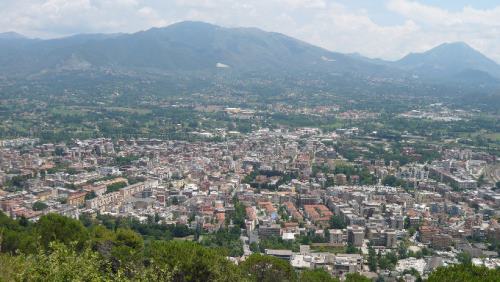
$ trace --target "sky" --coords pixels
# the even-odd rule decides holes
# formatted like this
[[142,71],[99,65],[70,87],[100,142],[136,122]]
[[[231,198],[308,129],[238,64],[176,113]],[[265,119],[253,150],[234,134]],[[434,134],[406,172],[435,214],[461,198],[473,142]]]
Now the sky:
[[80,33],[99,33],[134,32],[154,27],[160,27],[186,20],[203,21],[227,27],[256,27],[269,31],[280,32],[333,51],[348,53],[359,53],[369,57],[393,60],[398,59],[411,52],[423,52],[444,42],[463,41],[500,63],[500,0],[339,0],[0,0],[0,32],[14,31],[30,37],[49,38],[60,37]]

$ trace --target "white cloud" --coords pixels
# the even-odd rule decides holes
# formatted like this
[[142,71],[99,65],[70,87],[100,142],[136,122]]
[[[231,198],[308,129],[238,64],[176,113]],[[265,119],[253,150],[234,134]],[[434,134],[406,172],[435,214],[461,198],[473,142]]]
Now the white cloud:
[[281,4],[293,9],[305,9],[303,8],[309,9],[313,8],[314,9],[322,9],[327,7],[327,3],[323,0],[280,0]]
[[369,9],[358,9],[330,0],[155,0],[0,0],[0,31],[12,30],[32,36],[52,37],[84,32],[133,32],[155,26],[161,26],[184,20],[202,20],[226,26],[251,26],[284,33],[335,51],[348,52],[358,52],[368,56],[396,59],[412,51],[423,51],[446,41],[464,41],[500,62],[500,53],[497,48],[500,44],[500,6],[487,10],[482,10],[467,6],[458,11],[452,11],[410,0],[385,0],[387,17],[399,17],[401,22],[389,25],[376,23],[372,18]]
[[436,23],[448,25],[456,23],[457,19],[451,16],[447,11],[431,6],[427,6],[414,1],[398,0],[390,0],[387,6],[389,9],[398,13],[405,16],[405,17],[427,23],[431,23],[436,24]]
[[398,42],[405,40],[420,28],[413,21],[409,20],[400,25],[388,26],[382,26],[375,23],[367,16],[363,14],[351,12],[341,6],[337,6],[317,14],[311,24],[306,25],[298,29],[297,36],[301,38],[322,46],[326,48],[346,53],[357,52],[374,57],[389,57],[394,54],[401,55],[398,51],[400,47]]
[[500,62],[500,54],[497,47],[500,46],[500,5],[494,8],[485,10],[477,9],[467,6],[459,11],[452,12],[444,9],[420,3],[416,1],[404,0],[390,0],[387,5],[388,9],[405,17],[414,21],[419,25],[424,26],[421,30],[415,33],[411,42],[415,51],[423,51],[444,41],[448,42],[457,41],[464,41],[497,61]]
[[419,21],[438,26],[447,26],[471,24],[475,25],[494,26],[500,26],[500,6],[489,10],[483,10],[475,9],[469,6],[465,6],[460,12],[452,12],[436,7],[422,4],[416,1],[404,0],[390,0],[387,6],[389,9],[414,20]]
[[138,14],[142,16],[152,27],[161,27],[167,25],[167,21],[161,18],[161,17],[155,10],[150,7],[145,6],[147,7],[143,7],[138,10]]

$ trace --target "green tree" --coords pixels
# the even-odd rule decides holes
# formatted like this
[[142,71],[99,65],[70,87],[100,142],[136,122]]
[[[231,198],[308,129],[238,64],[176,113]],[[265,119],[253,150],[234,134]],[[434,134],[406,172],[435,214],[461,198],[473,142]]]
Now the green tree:
[[372,280],[358,273],[350,273],[346,275],[346,282],[372,282]]
[[409,274],[415,277],[417,282],[421,282],[422,280],[420,273],[414,268],[410,268],[408,271],[408,269],[404,270],[402,274],[405,275],[405,274]]
[[408,251],[404,243],[405,242],[400,242],[400,244],[398,246],[398,253],[399,259],[404,259],[408,257]]
[[64,148],[62,147],[56,147],[54,151],[54,154],[57,156],[63,156],[64,154]]
[[406,229],[410,228],[410,219],[409,217],[405,217],[404,220],[404,228]]
[[269,256],[258,254],[253,254],[246,259],[241,265],[241,268],[244,275],[248,277],[253,281],[266,282],[274,282],[278,278],[282,279],[280,281],[296,281],[296,275],[294,270],[290,264],[286,261],[281,259]]
[[36,201],[33,205],[32,208],[35,211],[39,211],[44,210],[49,207],[46,205],[48,204],[44,204],[46,203],[40,201]]
[[477,184],[479,187],[485,184],[486,182],[484,173],[482,173],[479,177],[477,181]]
[[24,258],[20,256],[15,256],[11,254],[0,253],[0,281],[15,281],[20,279],[18,277],[21,272],[25,271],[26,265]]
[[49,214],[41,217],[36,225],[36,230],[40,237],[41,243],[44,247],[48,247],[50,242],[58,241],[67,245],[76,241],[77,247],[81,249],[88,238],[88,232],[80,221],[76,220],[56,214]]
[[94,191],[90,191],[92,192],[86,194],[85,196],[85,200],[88,200],[93,199],[97,197],[96,193]]
[[330,228],[335,229],[343,229],[347,227],[347,225],[342,217],[338,215],[335,215],[331,217],[330,222]]
[[143,249],[144,245],[142,237],[140,235],[129,229],[119,228],[116,232],[114,237],[111,242],[112,242],[111,252],[110,252],[112,260],[115,262],[114,267],[119,266],[128,270],[127,274],[131,276],[130,269],[134,269],[134,266],[140,263],[143,258]]
[[329,273],[322,269],[316,269],[312,270],[303,270],[300,274],[298,281],[301,282],[338,282],[339,280],[331,276]]
[[75,250],[74,246],[67,246],[63,244],[52,242],[46,252],[40,248],[38,253],[27,255],[22,254],[17,256],[0,255],[0,281],[54,281],[58,282],[73,281],[104,281],[108,282],[113,281],[172,281],[171,271],[165,267],[160,268],[155,265],[145,267],[141,264],[133,265],[134,269],[127,269],[123,268],[113,269],[112,264],[98,253],[86,248],[81,251]]
[[360,253],[360,250],[353,245],[352,244],[348,244],[346,248],[346,253],[351,254],[355,254]]
[[388,252],[388,253],[378,259],[378,264],[381,269],[389,269],[391,270],[395,268],[395,264],[396,265],[398,260],[396,254],[392,252]]
[[430,282],[453,282],[457,281],[466,282],[474,282],[479,281],[492,282],[496,282],[500,281],[500,269],[489,269],[483,266],[475,266],[471,264],[459,264],[446,267],[440,267],[438,268],[430,274],[427,281]]
[[33,229],[33,225],[28,221],[24,217],[16,221],[10,218],[6,215],[0,211],[0,250],[3,252],[13,254],[20,252],[27,253],[32,253],[37,251],[37,237]]
[[126,182],[118,182],[111,184],[106,187],[106,193],[110,193],[115,192],[127,186]]
[[127,229],[119,228],[116,233],[116,237],[114,241],[117,246],[126,246],[136,251],[141,251],[144,246],[143,240],[140,236],[140,235],[129,229]]
[[255,242],[251,242],[249,246],[250,250],[253,252],[259,252],[259,247],[257,243]]
[[382,181],[383,184],[387,186],[394,186],[392,187],[396,186],[397,178],[393,175],[389,175],[385,177],[384,177]]
[[216,250],[203,247],[197,243],[185,241],[155,241],[148,245],[146,249],[146,256],[150,264],[155,265],[161,269],[165,268],[173,270],[172,276],[174,281],[240,281],[242,277],[240,275],[239,269]]
[[114,164],[118,166],[126,166],[132,164],[132,162],[139,159],[138,157],[134,156],[125,156],[123,157],[116,157],[114,161]]
[[243,243],[240,239],[241,232],[240,228],[236,226],[232,228],[224,228],[218,231],[213,234],[205,235],[201,243],[205,246],[214,247],[219,247],[227,251],[227,254],[232,257],[240,256],[243,255]]
[[376,253],[373,247],[370,244],[368,251],[369,249],[368,260],[368,264],[370,271],[375,272],[376,272],[377,268],[377,258]]
[[408,234],[411,238],[416,232],[416,229],[413,227],[409,227],[408,230]]
[[97,251],[104,256],[109,257],[110,255],[111,249],[113,245],[113,241],[115,240],[115,232],[108,229],[102,225],[97,225],[93,226],[89,226],[90,242],[90,246],[92,250]]
[[177,197],[173,197],[172,200],[172,205],[178,205],[179,203],[179,201]]
[[82,252],[77,252],[70,247],[59,243],[51,243],[49,246],[50,253],[42,251],[35,255],[26,256],[24,260],[25,265],[22,270],[16,277],[19,281],[98,281],[105,281],[112,278],[113,274],[110,270],[109,265],[107,265],[100,260],[98,254],[87,249]]
[[466,252],[462,252],[458,254],[457,257],[458,260],[461,264],[468,265],[472,264],[472,258],[470,254]]
[[238,201],[237,197],[234,197],[233,201],[235,210],[234,214],[231,217],[232,220],[234,225],[238,226],[240,228],[245,228],[245,223],[246,209],[244,205]]

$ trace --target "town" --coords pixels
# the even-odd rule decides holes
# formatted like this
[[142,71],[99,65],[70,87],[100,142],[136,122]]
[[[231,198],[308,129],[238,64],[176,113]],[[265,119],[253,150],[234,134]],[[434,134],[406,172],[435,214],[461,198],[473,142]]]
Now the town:
[[[434,269],[467,261],[490,268],[500,267],[500,226],[498,222],[500,208],[500,169],[497,156],[482,150],[430,144],[421,149],[411,135],[402,147],[354,127],[327,132],[311,127],[297,128],[261,128],[245,134],[218,129],[214,134],[224,137],[217,141],[200,139],[193,141],[150,139],[146,138],[124,139],[101,138],[44,144],[35,138],[20,138],[0,141],[0,209],[13,219],[24,218],[34,222],[48,213],[56,213],[77,219],[94,218],[127,218],[140,223],[152,222],[165,226],[182,227],[184,231],[172,235],[181,239],[197,241],[204,245],[228,248],[231,260],[237,264],[253,253],[261,253],[287,260],[297,270],[322,268],[333,276],[342,278],[349,273],[359,273],[373,279],[416,281],[428,276]],[[402,160],[386,159],[371,152],[379,149],[408,157]],[[228,109],[232,115],[253,115],[250,111]]]

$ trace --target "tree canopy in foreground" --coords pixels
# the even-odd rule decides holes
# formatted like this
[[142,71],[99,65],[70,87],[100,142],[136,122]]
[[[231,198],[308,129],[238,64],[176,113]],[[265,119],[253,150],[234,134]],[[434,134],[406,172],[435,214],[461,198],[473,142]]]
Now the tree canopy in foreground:
[[[295,271],[288,261],[255,253],[238,265],[227,259],[228,250],[206,247],[193,241],[178,241],[167,239],[163,236],[152,236],[141,234],[123,225],[112,225],[112,229],[105,225],[77,220],[55,214],[43,215],[37,223],[30,222],[23,218],[14,220],[0,212],[0,282],[7,281],[180,281],[263,281],[334,282],[338,280],[322,269]],[[500,271],[474,266],[469,263],[438,269],[429,276],[429,282],[442,281],[500,281]],[[347,282],[361,281],[367,282],[372,280],[354,272],[345,276]]]

